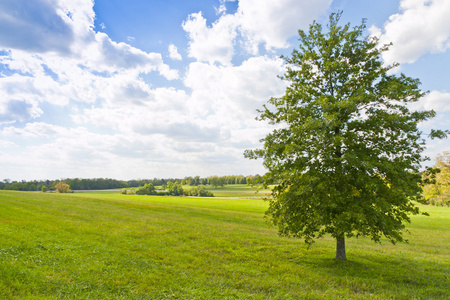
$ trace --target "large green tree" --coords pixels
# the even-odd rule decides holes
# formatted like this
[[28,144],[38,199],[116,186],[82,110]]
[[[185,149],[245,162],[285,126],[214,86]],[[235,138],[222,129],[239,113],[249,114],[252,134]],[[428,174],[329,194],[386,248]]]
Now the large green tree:
[[[309,244],[328,233],[337,240],[336,259],[346,260],[345,237],[367,236],[378,243],[383,235],[393,243],[403,240],[402,231],[411,214],[419,214],[419,209],[414,205],[413,200],[421,200],[421,162],[426,159],[421,156],[425,142],[418,128],[419,123],[435,116],[433,111],[409,111],[407,104],[418,101],[424,94],[419,87],[420,81],[403,75],[391,75],[388,71],[396,66],[384,66],[381,57],[382,52],[388,50],[388,46],[379,46],[376,38],[364,36],[365,22],[353,28],[349,24],[339,26],[340,13],[330,15],[326,33],[318,22],[313,22],[308,32],[299,31],[299,46],[286,60],[286,72],[283,78],[289,83],[284,96],[271,99],[261,112],[260,118],[277,127],[262,140],[263,149],[247,150],[245,156],[252,159],[262,158],[268,171],[262,178],[264,185],[277,184],[269,198],[270,204],[267,214],[282,236],[292,236],[302,238]],[[431,131],[431,137],[444,137],[443,131]]]

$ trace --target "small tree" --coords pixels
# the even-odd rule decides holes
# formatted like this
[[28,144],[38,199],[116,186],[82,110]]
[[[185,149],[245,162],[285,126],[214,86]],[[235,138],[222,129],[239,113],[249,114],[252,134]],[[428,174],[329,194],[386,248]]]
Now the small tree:
[[136,194],[139,195],[153,195],[157,194],[156,190],[152,183],[147,183],[149,184],[145,184],[143,187],[139,187],[136,191]]
[[[408,109],[407,104],[418,101],[424,94],[419,88],[419,80],[402,75],[398,76],[387,74],[393,66],[382,66],[381,53],[387,50],[387,46],[378,47],[378,39],[362,37],[366,22],[352,29],[348,25],[338,26],[341,13],[330,15],[327,33],[322,32],[322,26],[314,21],[307,32],[299,30],[299,49],[293,51],[292,56],[286,59],[287,66],[284,78],[290,83],[283,97],[269,99],[273,109],[265,106],[259,118],[279,127],[263,139],[263,149],[246,151],[245,156],[252,159],[262,158],[268,171],[262,178],[264,185],[279,183],[273,190],[267,215],[273,224],[277,225],[281,235],[303,238],[310,246],[316,238],[329,234],[337,240],[336,259],[346,260],[345,237],[367,236],[377,243],[383,235],[393,243],[403,240],[402,233],[404,222],[410,222],[409,214],[418,214],[419,210],[412,201],[422,201],[420,167],[425,143],[416,125],[435,116],[433,111],[413,112]],[[431,137],[445,137],[444,131],[432,131]]]
[[222,177],[216,176],[212,176],[208,178],[209,180],[210,185],[212,185],[214,187],[223,187],[225,183],[225,179]]
[[167,185],[167,190],[169,195],[176,196],[180,196],[184,194],[184,191],[180,183],[175,182],[169,182]]
[[436,205],[443,205],[450,206],[450,151],[445,151],[436,157],[436,162],[434,166],[438,171],[434,178],[433,182],[424,186],[424,194],[426,199],[428,203]]
[[71,192],[70,187],[69,185],[63,182],[58,182],[55,186],[56,192],[59,193],[69,193]]
[[203,186],[202,185],[194,187],[188,191],[188,195],[190,196],[207,197],[214,197],[213,193],[210,192],[206,190],[207,189]]

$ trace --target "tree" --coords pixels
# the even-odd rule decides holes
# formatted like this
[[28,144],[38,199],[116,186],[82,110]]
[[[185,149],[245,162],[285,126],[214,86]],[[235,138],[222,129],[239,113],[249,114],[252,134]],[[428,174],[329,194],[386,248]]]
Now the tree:
[[[434,117],[434,111],[413,112],[408,109],[407,104],[418,101],[424,94],[419,88],[420,81],[403,75],[389,75],[388,71],[397,65],[383,66],[380,54],[388,49],[388,44],[380,47],[376,38],[364,37],[365,21],[359,26],[338,25],[341,13],[333,14],[329,17],[328,32],[324,33],[320,24],[314,21],[307,32],[299,30],[299,49],[293,51],[291,57],[285,58],[286,72],[283,79],[289,83],[284,96],[270,99],[271,108],[265,105],[258,118],[278,127],[263,139],[263,149],[246,150],[245,157],[252,159],[261,158],[268,171],[262,178],[263,185],[277,184],[268,200],[270,204],[266,214],[282,235],[303,238],[308,245],[328,233],[337,240],[336,259],[346,260],[345,237],[367,236],[378,243],[383,235],[393,243],[403,241],[402,232],[410,214],[418,214],[419,210],[412,201],[422,201],[420,165],[426,158],[421,157],[425,142],[417,127],[418,123]],[[443,138],[445,132],[433,130],[429,136]]]
[[198,186],[196,186],[191,189],[187,191],[184,191],[190,196],[207,197],[214,197],[213,193],[210,192],[206,190],[206,188],[202,185]]
[[211,176],[208,178],[210,185],[212,185],[214,187],[223,187],[225,183],[225,179],[224,177],[220,177],[216,175],[215,176]]
[[156,195],[157,193],[155,188],[153,184],[152,183],[148,183],[143,186],[138,188],[135,193],[138,195]]
[[63,182],[58,182],[55,186],[56,192],[59,193],[70,193],[71,191],[69,185]]
[[176,196],[180,196],[184,194],[184,191],[180,183],[176,182],[168,182],[167,187],[167,191],[169,195]]
[[[424,194],[427,202],[435,205],[450,206],[450,151],[445,151],[436,157],[436,162],[434,166],[435,169],[438,170],[437,174],[433,174],[434,176],[433,181],[428,184],[424,186]],[[430,175],[429,172],[424,172],[425,179],[429,179]]]

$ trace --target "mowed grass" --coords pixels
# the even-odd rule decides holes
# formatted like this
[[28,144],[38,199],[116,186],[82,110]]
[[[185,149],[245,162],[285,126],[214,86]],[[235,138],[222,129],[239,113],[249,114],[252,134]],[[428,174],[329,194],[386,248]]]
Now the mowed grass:
[[260,199],[203,199],[199,198],[134,196],[89,193],[59,194],[0,191],[0,299],[53,299],[57,298],[80,299],[450,299],[450,209],[438,207],[424,207],[432,216],[415,216],[409,228],[409,244],[402,243],[395,246],[385,242],[381,245],[375,244],[366,239],[352,239],[347,241],[348,262],[336,262],[333,258],[335,254],[335,242],[330,238],[319,240],[309,251],[301,240],[278,237],[276,229],[268,227],[263,218],[267,204]]

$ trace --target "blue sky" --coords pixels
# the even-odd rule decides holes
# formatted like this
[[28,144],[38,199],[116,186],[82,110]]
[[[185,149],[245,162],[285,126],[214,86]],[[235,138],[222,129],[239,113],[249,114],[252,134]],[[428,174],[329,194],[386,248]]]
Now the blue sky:
[[[377,35],[383,43],[393,42],[391,49],[383,58],[386,63],[398,62],[402,65],[394,71],[421,79],[423,90],[430,92],[413,109],[435,109],[438,117],[420,126],[425,133],[431,128],[449,129],[450,93],[448,74],[450,67],[450,0],[316,0],[243,0],[239,1],[217,0],[175,1],[127,0],[5,0],[0,2],[0,180],[7,178],[14,180],[105,177],[121,179],[265,173],[261,161],[250,161],[243,158],[244,149],[259,147],[259,140],[269,132],[271,126],[255,120],[256,112],[270,97],[282,95],[286,85],[276,76],[283,74],[283,63],[279,55],[289,55],[296,45],[298,29],[306,29],[313,20],[325,23],[331,12],[343,11],[342,22],[358,26],[363,18],[367,19],[367,35]],[[432,157],[450,149],[450,141],[429,141],[425,155]]]

